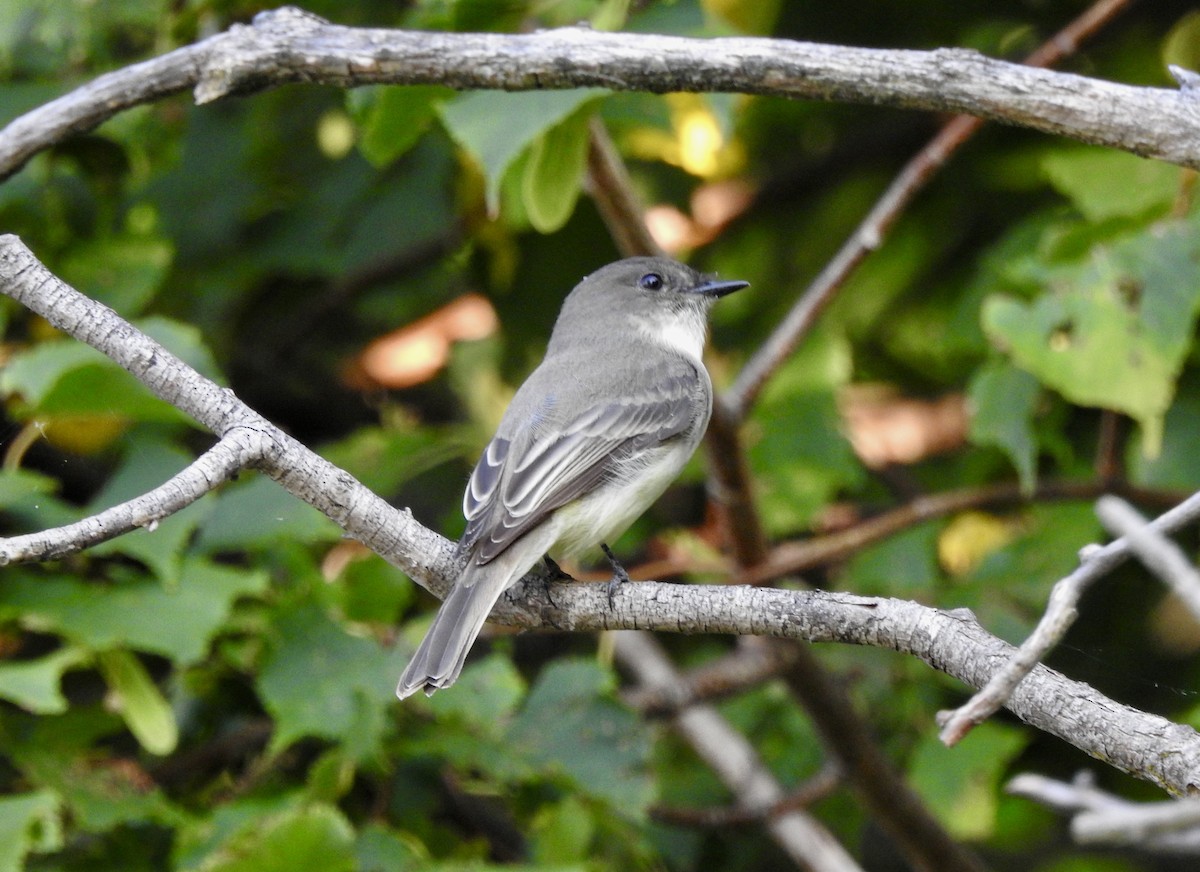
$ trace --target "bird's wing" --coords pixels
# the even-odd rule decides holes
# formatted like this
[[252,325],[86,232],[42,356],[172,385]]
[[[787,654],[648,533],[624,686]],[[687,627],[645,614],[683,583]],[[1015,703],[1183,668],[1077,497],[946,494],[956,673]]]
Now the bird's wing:
[[486,564],[554,510],[589,492],[619,469],[621,462],[635,452],[658,445],[685,432],[693,423],[697,383],[694,369],[689,374],[664,377],[644,390],[593,407],[553,428],[524,427],[509,438],[495,437],[485,449],[469,481],[464,498],[464,512],[468,522],[460,547],[473,550],[474,560]]

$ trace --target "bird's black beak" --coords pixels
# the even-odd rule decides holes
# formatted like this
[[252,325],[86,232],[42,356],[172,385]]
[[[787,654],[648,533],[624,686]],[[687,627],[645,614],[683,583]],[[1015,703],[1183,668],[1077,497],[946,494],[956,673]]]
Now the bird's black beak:
[[722,281],[712,280],[691,288],[688,292],[712,298],[719,298],[749,286],[749,282],[740,280]]

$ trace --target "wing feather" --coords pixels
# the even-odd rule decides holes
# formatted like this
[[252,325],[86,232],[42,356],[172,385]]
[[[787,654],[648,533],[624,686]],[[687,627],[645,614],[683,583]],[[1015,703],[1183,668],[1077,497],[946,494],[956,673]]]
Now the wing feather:
[[630,455],[680,436],[694,425],[696,393],[708,384],[689,364],[687,372],[660,379],[639,392],[583,411],[572,419],[551,427],[515,427],[507,438],[495,437],[485,450],[472,475],[464,499],[464,510],[468,523],[460,547],[473,550],[477,563],[488,563],[551,512],[581,496],[615,474]]

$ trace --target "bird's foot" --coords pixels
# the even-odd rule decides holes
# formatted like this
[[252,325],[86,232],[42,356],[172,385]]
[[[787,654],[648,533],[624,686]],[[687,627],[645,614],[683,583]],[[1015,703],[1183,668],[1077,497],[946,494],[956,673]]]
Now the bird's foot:
[[614,597],[621,585],[630,582],[628,573],[607,545],[601,542],[601,548],[607,559],[613,572],[613,576],[607,584],[607,595],[610,611],[615,607]]
[[562,569],[548,554],[542,557],[545,565],[543,571],[539,574],[541,579],[546,596],[553,607],[558,608],[552,597],[551,590],[554,583],[561,581],[574,581],[574,577]]
[[543,556],[543,560],[545,567],[545,578],[549,581],[575,581],[574,577],[561,568],[548,554]]

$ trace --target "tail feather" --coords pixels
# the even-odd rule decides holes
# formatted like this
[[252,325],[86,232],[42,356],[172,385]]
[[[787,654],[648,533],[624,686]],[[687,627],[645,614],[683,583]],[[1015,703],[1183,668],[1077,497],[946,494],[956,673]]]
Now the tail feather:
[[471,565],[466,568],[445,599],[427,633],[399,680],[396,692],[401,700],[421,689],[429,696],[436,690],[451,685],[461,673],[465,659],[496,601],[512,581],[511,575],[499,566],[489,564],[482,567]]

